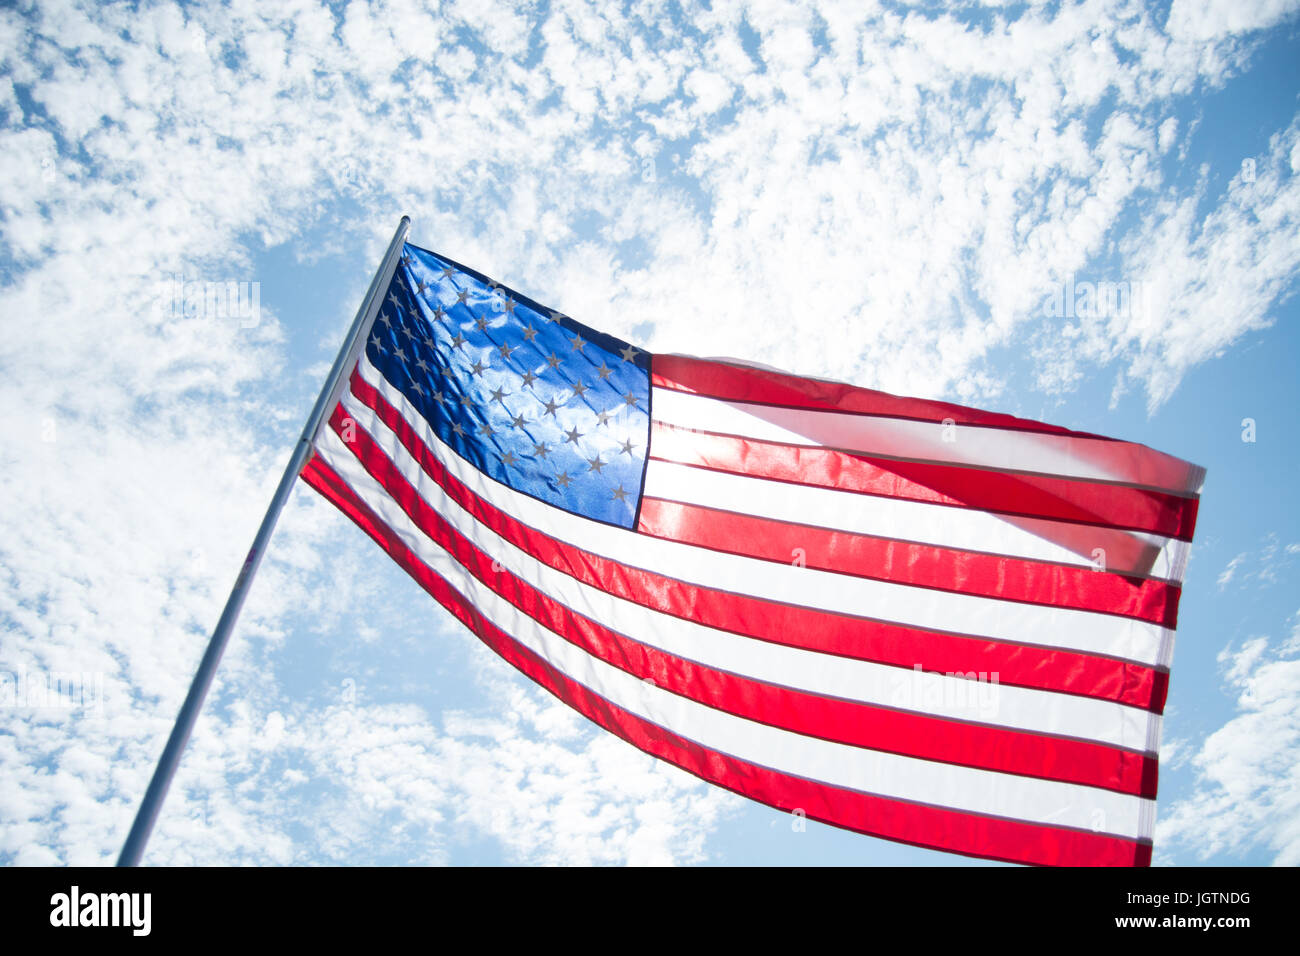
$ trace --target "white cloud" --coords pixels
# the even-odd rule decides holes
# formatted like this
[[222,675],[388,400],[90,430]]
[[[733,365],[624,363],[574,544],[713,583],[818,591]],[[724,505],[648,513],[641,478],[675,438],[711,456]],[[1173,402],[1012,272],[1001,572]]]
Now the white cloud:
[[1175,0],[1171,8],[1166,28],[1171,36],[1199,41],[1211,40],[1229,35],[1265,29],[1293,16],[1300,8],[1300,3],[1295,0],[1257,0],[1251,3],[1241,3],[1234,0]]
[[1259,846],[1272,855],[1276,866],[1300,866],[1300,660],[1295,657],[1300,648],[1294,640],[1277,647],[1264,637],[1248,639],[1239,649],[1225,648],[1219,659],[1225,666],[1225,678],[1236,695],[1237,715],[1205,738],[1191,761],[1198,774],[1194,793],[1170,806],[1157,826],[1156,845],[1184,849],[1202,861]]
[[1269,532],[1260,543],[1258,551],[1244,551],[1233,557],[1220,573],[1216,581],[1220,591],[1235,581],[1239,589],[1253,583],[1258,590],[1270,587],[1289,577],[1288,573],[1294,565],[1294,557],[1300,553],[1300,548],[1295,545],[1282,546],[1275,531]]
[[1233,578],[1237,569],[1246,557],[1246,553],[1241,553],[1231,559],[1217,578],[1216,582],[1221,591]]

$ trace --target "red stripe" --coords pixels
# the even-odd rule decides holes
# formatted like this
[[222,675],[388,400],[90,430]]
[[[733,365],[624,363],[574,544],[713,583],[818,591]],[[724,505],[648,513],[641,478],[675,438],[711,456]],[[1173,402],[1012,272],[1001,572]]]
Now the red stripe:
[[[747,719],[836,742],[964,766],[1092,786],[1148,797],[1155,797],[1157,764],[1153,758],[1101,744],[970,723],[815,695],[720,671],[644,645],[568,608],[511,574],[494,569],[492,559],[448,523],[407,480],[368,434],[359,429],[348,445],[369,474],[377,480],[420,529],[494,591],[552,631],[591,654],[641,679],[649,679],[673,692]],[[574,551],[535,531],[529,543],[545,550],[533,555],[548,564],[574,559]],[[348,414],[340,405],[330,423],[340,433]],[[439,467],[440,476],[455,481]]]
[[728,400],[941,423],[951,418],[956,424],[974,424],[1021,431],[1111,440],[1104,437],[1071,431],[1062,427],[942,402],[904,397],[842,383],[805,378],[778,371],[733,365],[724,362],[680,355],[654,354],[652,361],[652,385]]
[[[1159,544],[1149,542],[1143,534],[1101,526],[1070,523],[1036,517],[1024,517],[1002,514],[997,519],[1072,552],[1090,562],[1101,556],[1108,572],[1130,577],[1149,577],[1163,549]],[[653,445],[651,451],[657,453]]]
[[314,457],[303,473],[304,480],[351,518],[432,596],[502,658],[584,716],[642,750],[710,782],[783,811],[803,811],[803,816],[869,835],[929,848],[1003,861],[1044,865],[1146,866],[1150,864],[1151,846],[1147,843],[1081,831],[1037,825],[905,802],[844,789],[784,774],[710,750],[628,712],[572,680],[485,619],[461,594],[423,564],[324,462]]
[[653,458],[725,472],[884,497],[1026,517],[1032,517],[1144,532],[1191,541],[1199,501],[1156,491],[1047,476],[1022,475],[953,465],[879,458],[819,447],[796,446],[691,430],[654,422],[652,436]]
[[780,372],[739,366],[685,356],[655,354],[652,359],[652,385],[732,401],[942,423],[950,419],[956,424],[1090,440],[1091,445],[1074,444],[1071,453],[1131,482],[1181,492],[1196,493],[1205,473],[1200,467],[1140,444],[1125,442],[1034,421],[948,403],[903,397],[840,383],[808,379]]
[[[1002,684],[1063,692],[1110,700],[1159,712],[1163,709],[1168,678],[1144,665],[1062,650],[1018,645],[903,626],[774,602],[697,586],[662,575],[630,567],[551,539],[485,503],[447,472],[398,411],[358,374],[353,375],[351,389],[398,437],[410,454],[460,505],[503,537],[578,580],[655,610],[710,627],[789,646],[911,669],[918,664],[931,673],[998,673]],[[544,539],[559,549],[547,559]]]
[[1110,614],[1175,628],[1180,589],[1161,581],[1128,577],[1083,568],[939,547],[774,520],[645,496],[642,500],[638,531],[664,539],[683,542],[724,552],[790,564],[796,556],[808,567],[884,581],[1038,605],[1068,608]]

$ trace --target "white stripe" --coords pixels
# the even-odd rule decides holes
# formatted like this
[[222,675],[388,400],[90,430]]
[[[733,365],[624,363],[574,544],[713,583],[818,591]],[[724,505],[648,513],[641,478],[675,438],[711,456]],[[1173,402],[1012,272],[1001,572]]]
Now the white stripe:
[[[1151,664],[1159,662],[1170,631],[1152,623],[1074,609],[1035,605],[888,582],[852,579],[830,572],[779,564],[744,556],[723,554],[689,545],[642,535],[630,536],[619,529],[551,507],[485,477],[459,455],[450,455],[445,463],[449,470],[493,505],[553,537],[627,565],[707,587],[790,604],[924,628],[955,632],[997,640],[1064,648]],[[361,374],[402,414],[429,448],[439,441],[430,426],[406,400],[363,355]]]
[[332,429],[318,439],[317,452],[419,558],[467,598],[489,621],[570,678],[605,699],[639,717],[708,748],[759,765],[835,786],[898,799],[944,805],[968,812],[993,815],[1035,823],[1089,829],[1104,821],[1102,831],[1131,839],[1148,837],[1153,801],[1089,787],[972,769],[838,744],[749,721],[668,692],[601,661],[547,629],[491,591],[413,525],[408,516],[369,475]]
[[[648,460],[644,492],[649,497],[749,514],[759,517],[962,550],[1083,567],[1096,566],[1087,558],[1044,535],[1059,532],[1065,523],[1031,518],[1008,519],[982,510],[950,507],[733,474],[653,459]],[[1120,565],[1119,556],[1136,543],[1146,554],[1142,566],[1152,576],[1169,579],[1175,570],[1176,554],[1186,544],[1177,540],[1089,526],[1082,533],[1090,548],[1100,548],[1113,559],[1107,563],[1111,571],[1134,570]]]
[[[749,678],[816,694],[1015,729],[1067,736],[1135,750],[1144,750],[1160,718],[1146,711],[1103,700],[975,681],[843,658],[747,638],[665,614],[601,590],[553,568],[509,542],[468,513],[431,478],[375,413],[349,392],[344,395],[345,408],[361,429],[368,433],[419,496],[482,552],[489,555],[509,572],[560,603],[635,640],[687,660]],[[430,449],[445,466],[452,466],[455,452],[435,439]],[[475,493],[492,480],[481,477],[467,484]],[[619,534],[635,538],[634,532],[618,530]]]
[[[1201,470],[1181,462],[1189,479],[1172,488],[1153,484],[1158,478],[1152,467],[1142,464],[1154,457],[1178,460],[1140,445],[1069,436],[995,428],[943,424],[812,409],[791,408],[730,401],[655,386],[652,397],[653,418],[681,427],[778,442],[927,461],[937,461],[1100,481],[1117,481],[1178,492],[1198,490],[1185,486],[1195,481]],[[1094,462],[1098,460],[1116,460],[1115,451],[1127,451],[1128,462],[1113,472]]]

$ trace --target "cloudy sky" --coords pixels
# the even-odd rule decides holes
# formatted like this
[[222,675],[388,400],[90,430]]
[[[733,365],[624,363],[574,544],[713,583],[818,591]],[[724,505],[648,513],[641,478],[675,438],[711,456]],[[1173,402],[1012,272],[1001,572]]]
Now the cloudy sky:
[[[1043,3],[797,3],[359,2],[108,3],[41,0],[0,12],[0,456],[0,864],[97,864],[114,860],[177,709],[298,430],[401,213],[412,216],[411,241],[468,264],[586,323],[656,351],[732,356],[902,394],[942,398],[1149,444],[1209,469],[1180,621],[1163,744],[1156,864],[1300,864],[1300,519],[1293,478],[1299,445],[1300,17],[1296,0]],[[974,862],[808,824],[712,788],[596,730],[482,648],[331,507],[300,486],[286,511],[145,857],[146,863],[732,863],[970,864]],[[1117,295],[1092,306],[1079,293],[1102,282]]]

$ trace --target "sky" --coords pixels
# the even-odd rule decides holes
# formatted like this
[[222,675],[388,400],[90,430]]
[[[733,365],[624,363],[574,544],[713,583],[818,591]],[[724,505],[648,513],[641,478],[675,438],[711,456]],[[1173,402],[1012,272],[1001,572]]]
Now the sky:
[[[1300,435],[1300,2],[1293,0],[1041,3],[778,3],[376,2],[84,3],[51,0],[0,9],[0,516],[0,864],[106,864],[114,861],[200,656],[308,411],[401,214],[412,217],[410,241],[468,265],[586,324],[654,351],[732,357],[905,395],[949,400],[1151,445],[1208,468],[1183,599],[1162,742],[1155,865],[1300,865],[1300,509],[1292,489]],[[459,626],[341,515],[301,483],[288,504],[144,857],[149,864],[720,864],[985,865],[799,820],[707,785],[598,730],[510,668]]]

